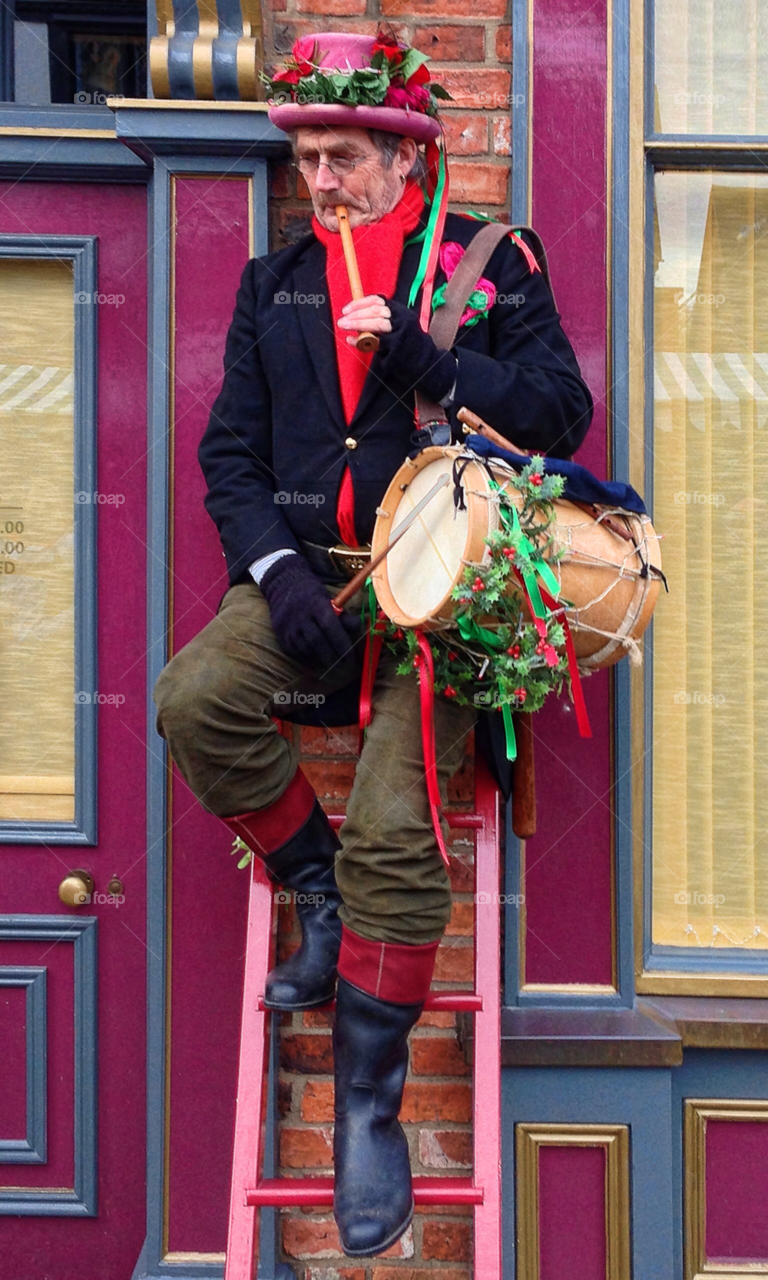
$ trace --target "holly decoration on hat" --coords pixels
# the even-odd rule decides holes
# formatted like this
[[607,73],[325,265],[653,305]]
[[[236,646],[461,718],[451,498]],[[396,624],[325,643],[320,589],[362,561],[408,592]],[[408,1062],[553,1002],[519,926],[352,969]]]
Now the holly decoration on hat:
[[270,76],[260,73],[271,101],[278,103],[293,102],[303,105],[312,103],[360,106],[385,106],[436,116],[438,111],[438,99],[450,100],[450,95],[439,85],[432,82],[426,66],[428,56],[398,40],[390,28],[380,26],[374,41],[370,67],[346,71],[322,69],[319,64],[323,56],[312,36],[305,36],[296,41],[284,66]]

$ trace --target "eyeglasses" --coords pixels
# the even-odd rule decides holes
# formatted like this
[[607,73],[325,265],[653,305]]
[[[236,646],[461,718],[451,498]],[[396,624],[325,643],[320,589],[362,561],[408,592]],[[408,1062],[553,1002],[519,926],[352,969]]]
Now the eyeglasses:
[[335,157],[330,160],[322,160],[308,156],[302,157],[292,163],[304,176],[315,176],[321,164],[325,165],[334,176],[345,176],[351,173],[357,165],[371,157],[374,153],[369,153],[355,158],[340,156]]

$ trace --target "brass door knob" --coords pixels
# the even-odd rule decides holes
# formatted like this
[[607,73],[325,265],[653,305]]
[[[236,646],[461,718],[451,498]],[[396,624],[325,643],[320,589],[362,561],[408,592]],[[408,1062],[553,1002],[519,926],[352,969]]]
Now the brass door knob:
[[64,904],[74,907],[82,906],[89,902],[94,890],[94,880],[88,871],[79,868],[73,870],[63,879],[58,888],[58,896]]

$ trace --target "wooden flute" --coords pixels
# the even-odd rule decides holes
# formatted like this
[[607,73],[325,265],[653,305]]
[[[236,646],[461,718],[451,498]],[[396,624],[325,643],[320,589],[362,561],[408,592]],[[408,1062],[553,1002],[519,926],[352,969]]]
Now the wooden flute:
[[[343,204],[335,205],[335,212],[337,219],[353,300],[358,300],[365,296],[361,281],[347,209]],[[358,336],[355,343],[357,350],[364,352],[376,352],[379,347],[379,339],[376,334],[369,332],[361,332]]]

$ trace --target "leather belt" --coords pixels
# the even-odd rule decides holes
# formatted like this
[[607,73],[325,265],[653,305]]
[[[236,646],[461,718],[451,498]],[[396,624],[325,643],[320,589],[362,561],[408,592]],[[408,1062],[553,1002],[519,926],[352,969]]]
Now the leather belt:
[[349,547],[344,544],[326,547],[303,540],[299,540],[300,549],[313,570],[325,581],[350,581],[360,569],[370,562],[372,549],[368,545],[356,548]]

